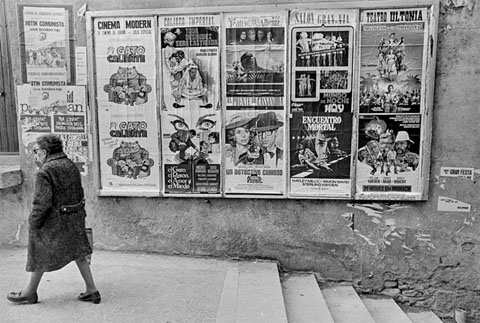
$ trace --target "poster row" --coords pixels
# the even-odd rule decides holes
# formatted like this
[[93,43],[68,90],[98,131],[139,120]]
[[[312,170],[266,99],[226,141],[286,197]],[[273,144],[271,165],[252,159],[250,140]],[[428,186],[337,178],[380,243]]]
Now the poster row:
[[[94,107],[101,195],[167,195],[270,196],[308,198],[419,199],[424,172],[422,165],[425,124],[425,74],[427,62],[428,8],[405,8],[400,9],[350,10],[299,10],[268,13],[234,13],[196,15],[93,17],[92,22],[93,44],[92,53],[94,72],[88,81],[94,84]],[[66,31],[60,12],[24,7],[25,63],[30,88],[19,90],[19,115],[26,134],[64,131],[66,137],[79,139],[74,145],[86,146],[86,132],[77,133],[87,119],[84,112],[70,106],[73,92],[76,98],[83,87],[68,88],[68,64],[64,62],[68,46],[61,40]],[[75,153],[71,156],[86,157],[81,149]],[[39,94],[50,97],[44,100]]]

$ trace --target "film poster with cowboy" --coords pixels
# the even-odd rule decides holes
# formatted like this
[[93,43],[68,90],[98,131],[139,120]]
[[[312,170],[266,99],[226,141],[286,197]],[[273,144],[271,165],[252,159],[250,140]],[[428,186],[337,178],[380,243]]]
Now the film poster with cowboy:
[[291,72],[290,133],[290,188],[289,195],[293,197],[311,197],[350,198],[352,190],[351,168],[352,130],[352,85],[354,46],[354,32],[356,25],[356,12],[352,10],[303,10],[294,10],[290,16],[291,58]]
[[156,105],[155,52],[155,20],[151,17],[109,17],[107,18],[94,18],[94,29],[95,58],[97,91],[99,151],[100,151],[101,190],[107,194],[141,194],[160,195],[160,183],[158,137],[158,126]]
[[164,194],[220,194],[221,172],[220,136],[221,122],[219,67],[220,62],[219,37],[220,20],[219,15],[181,15],[159,17],[160,74],[162,81],[161,104],[162,135],[163,183]]
[[358,196],[364,198],[379,199],[383,198],[396,199],[408,199],[409,196],[413,197],[419,193],[421,178],[420,172],[421,168],[421,116],[416,114],[395,115],[359,115],[359,133],[356,169],[356,189]]

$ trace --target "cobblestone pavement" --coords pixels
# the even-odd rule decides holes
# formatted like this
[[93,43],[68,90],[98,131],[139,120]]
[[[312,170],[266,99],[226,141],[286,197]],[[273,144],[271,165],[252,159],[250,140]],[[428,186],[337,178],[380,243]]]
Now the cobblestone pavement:
[[162,323],[193,322],[215,322],[227,272],[239,264],[234,261],[225,261],[213,259],[178,257],[153,254],[95,251],[93,255],[92,270],[96,283],[102,297],[101,304],[84,303],[77,300],[77,295],[84,290],[84,283],[74,262],[60,270],[45,274],[38,289],[39,303],[30,305],[19,305],[10,303],[5,297],[9,292],[21,290],[27,282],[28,274],[25,270],[26,249],[0,249],[0,296],[0,323],[47,322],[51,323],[90,322],[158,322]]

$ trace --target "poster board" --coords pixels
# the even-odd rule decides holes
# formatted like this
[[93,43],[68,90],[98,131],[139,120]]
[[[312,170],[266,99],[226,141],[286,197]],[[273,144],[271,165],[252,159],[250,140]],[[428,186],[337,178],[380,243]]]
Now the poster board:
[[[102,192],[102,162],[98,153],[96,159],[100,195],[163,196],[202,196],[248,198],[335,199],[374,200],[426,200],[428,195],[434,71],[439,2],[435,1],[406,1],[401,8],[391,2],[364,2],[267,5],[256,6],[253,14],[238,6],[203,8],[161,9],[107,12],[87,12],[89,79],[96,79],[97,67],[91,63],[97,59],[95,20],[102,19],[149,16],[156,20],[154,81],[156,106],[150,117],[157,121],[158,180],[154,193],[140,189]],[[401,33],[416,29],[415,37],[398,36],[398,47],[405,47],[405,59],[421,55],[415,64],[407,63],[408,69],[397,66],[397,72],[407,74],[391,81],[397,91],[420,78],[420,104],[404,104],[395,111],[364,104],[366,79],[377,73],[380,77],[378,55],[381,31],[394,27]],[[205,84],[207,100],[193,100],[183,95],[178,103],[173,91],[167,59],[174,53],[167,54],[166,33],[177,33],[188,35],[188,40],[180,37],[174,47],[188,53],[190,60],[197,59],[202,68],[198,73]],[[204,154],[212,161],[199,173],[208,174],[210,165],[214,167],[209,177],[202,174],[203,188],[195,187],[195,166],[184,167],[185,162],[172,162],[176,157],[169,145],[181,121],[196,132],[191,141],[198,148],[206,132],[218,132],[217,150]],[[395,174],[395,159],[387,150],[376,156],[374,163],[379,173],[371,175],[372,168],[363,158],[366,150],[372,164],[371,147],[380,146],[380,133],[374,144],[365,129],[378,128],[377,123],[388,125],[383,131],[398,141],[403,138],[410,144],[411,154],[396,163],[397,171],[406,159],[416,159],[416,168],[407,175]],[[284,152],[282,164],[268,165],[259,163],[261,151],[259,133],[276,134],[275,146]],[[331,145],[324,157],[327,172],[305,169],[305,157],[300,161],[298,151],[303,140],[310,140],[312,158],[319,159],[321,141]],[[250,150],[237,154],[237,146],[233,142],[231,132],[241,124],[248,125]],[[101,91],[100,85],[90,83],[90,95],[93,105],[95,127],[94,148],[101,144],[98,135],[100,128],[98,95]],[[301,53],[301,33],[306,33],[311,53]],[[380,81],[376,95],[385,96],[390,84]],[[208,119],[210,129],[204,130],[197,128],[201,117]],[[181,186],[166,188],[173,179],[185,179]],[[318,34],[335,41],[335,48],[327,46]],[[180,166],[182,174],[168,177],[166,173]],[[208,35],[199,28],[218,28],[218,32]],[[261,38],[263,42],[248,43],[250,29],[255,40]],[[244,54],[253,63],[253,67],[241,63]],[[201,113],[202,105],[210,105],[211,113]],[[423,18],[420,28],[417,20],[420,11]],[[192,17],[202,17],[192,26]],[[218,42],[209,44],[206,40],[215,38]],[[217,58],[201,58],[205,53]],[[392,18],[381,20],[382,13]],[[390,169],[387,177],[387,163],[390,159]],[[274,77],[282,73],[283,80]],[[333,161],[333,168],[326,164]]]

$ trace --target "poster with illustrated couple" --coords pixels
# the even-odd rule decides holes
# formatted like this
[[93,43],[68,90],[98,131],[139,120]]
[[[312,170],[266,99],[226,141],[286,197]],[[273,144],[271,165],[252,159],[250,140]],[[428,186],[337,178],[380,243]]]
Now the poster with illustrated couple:
[[162,135],[162,148],[164,179],[164,194],[220,194],[221,174],[220,134],[221,124],[219,66],[220,62],[219,37],[220,20],[218,15],[181,15],[159,17],[160,58],[159,62],[162,85],[161,105]]

